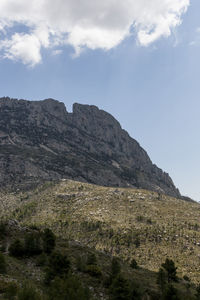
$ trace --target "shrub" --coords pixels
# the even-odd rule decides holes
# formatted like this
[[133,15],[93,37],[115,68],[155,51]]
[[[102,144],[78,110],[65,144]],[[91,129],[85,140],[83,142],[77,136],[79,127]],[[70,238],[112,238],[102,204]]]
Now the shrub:
[[186,275],[184,275],[183,278],[185,281],[190,282],[190,278]]
[[36,263],[36,265],[41,267],[45,265],[46,265],[47,261],[47,255],[44,253],[40,254],[37,258]]
[[4,256],[1,252],[0,255],[0,274],[2,274],[6,273],[6,261]]
[[53,281],[49,290],[49,300],[90,300],[91,298],[90,293],[88,288],[83,287],[83,286],[80,281],[80,279],[74,276],[67,276],[69,277],[65,279],[57,278]]
[[196,295],[195,295],[197,300],[199,300],[200,298],[200,286],[199,284],[196,288]]
[[157,276],[157,284],[159,285],[162,292],[164,291],[164,288],[166,284],[167,275],[165,270],[162,268],[160,268],[158,273]]
[[10,255],[18,258],[23,256],[24,254],[24,246],[22,242],[18,239],[16,239],[12,244],[11,242],[9,249],[9,253]]
[[5,299],[11,300],[15,299],[16,293],[17,295],[17,289],[18,291],[17,285],[14,283],[9,283],[9,284],[6,290],[4,295],[5,297]]
[[121,267],[119,261],[115,256],[112,260],[111,265],[111,277],[116,277],[121,271]]
[[176,280],[178,279],[176,273],[177,267],[175,267],[174,261],[170,259],[167,258],[165,262],[165,263],[162,264],[162,267],[166,270],[167,274],[168,283],[169,282],[174,281],[178,281]]
[[140,247],[140,241],[139,237],[136,237],[135,241],[134,239],[134,243],[137,249],[138,248]]
[[25,236],[25,237],[24,254],[28,256],[39,255],[42,251],[40,241],[40,237],[38,233],[30,233]]
[[0,240],[4,238],[6,234],[6,224],[2,221],[0,221]]
[[86,264],[84,259],[82,258],[84,257],[78,256],[76,258],[76,267],[78,271],[83,272],[86,270]]
[[70,268],[70,262],[66,255],[64,255],[58,252],[54,252],[50,255],[49,259],[48,266],[46,269],[45,283],[48,284],[52,281],[51,280],[55,278],[56,276],[61,277],[67,274]]
[[143,222],[144,221],[144,217],[140,215],[136,217],[136,220],[139,222]]
[[130,267],[134,269],[138,269],[138,265],[136,260],[134,259],[132,259],[130,265]]
[[87,263],[86,261],[87,265],[96,265],[97,263],[97,259],[94,253],[90,253],[92,254],[89,254],[87,258]]
[[164,292],[164,296],[163,299],[166,300],[180,300],[179,296],[178,298],[178,293],[176,288],[171,284],[167,285],[167,286]]
[[18,295],[17,300],[40,300],[41,298],[41,297],[34,287],[31,284],[27,283],[26,283],[19,292]]
[[0,279],[0,295],[3,293],[5,293],[8,287],[8,283],[2,279]]
[[115,277],[111,285],[109,290],[110,294],[110,299],[113,300],[129,300],[130,298],[130,289],[129,284],[127,280],[123,278],[121,274],[119,274],[119,275]]
[[54,234],[51,230],[47,228],[48,229],[45,229],[42,236],[43,240],[43,249],[45,253],[49,254],[54,250],[56,242],[56,239]]
[[93,265],[89,265],[87,266],[85,271],[90,275],[94,277],[98,277],[97,278],[101,277],[102,273],[101,272],[101,268],[100,270],[99,266]]

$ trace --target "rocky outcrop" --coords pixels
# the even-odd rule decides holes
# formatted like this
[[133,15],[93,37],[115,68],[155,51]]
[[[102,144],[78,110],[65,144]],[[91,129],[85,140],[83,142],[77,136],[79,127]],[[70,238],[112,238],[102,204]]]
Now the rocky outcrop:
[[131,138],[126,131],[123,130],[118,122],[108,113],[94,106],[74,104],[72,113],[67,112],[64,104],[51,98],[43,101],[30,101],[5,98],[0,98],[0,185],[11,184],[19,185],[19,184],[39,182],[45,180],[52,180],[64,178],[68,178],[107,186],[136,187],[152,190],[174,196],[179,198],[180,194],[176,188],[168,174],[164,172],[152,163],[145,150],[141,148],[137,141]]

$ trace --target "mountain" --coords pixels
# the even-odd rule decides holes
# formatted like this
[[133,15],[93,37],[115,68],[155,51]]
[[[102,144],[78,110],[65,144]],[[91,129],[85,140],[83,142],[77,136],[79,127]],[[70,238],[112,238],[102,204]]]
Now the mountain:
[[[139,300],[143,299],[156,300],[166,299],[189,300],[199,299],[195,290],[200,281],[199,263],[200,231],[200,222],[199,218],[200,204],[195,202],[190,202],[149,191],[137,189],[105,187],[69,180],[63,180],[47,182],[27,191],[0,191],[0,299],[46,299],[50,300],[77,299],[86,299],[82,297],[51,297],[53,283],[49,285],[44,281],[45,275],[51,265],[51,256],[40,253],[43,246],[44,229],[50,228],[56,236],[56,252],[67,256],[71,263],[71,273],[76,277],[78,282],[89,288],[95,300],[132,299]],[[129,280],[132,287],[138,287],[142,294],[141,298],[134,293],[134,297],[112,297],[113,289],[111,282],[113,256],[118,258],[121,266],[121,274],[125,279]],[[37,291],[50,294],[50,298],[31,297],[21,298],[9,297],[1,298],[3,292],[7,291],[10,283],[15,283],[20,289],[26,281],[31,282]],[[159,268],[168,259],[172,260],[177,268],[178,282],[171,281],[168,287],[165,271],[162,278],[164,282],[157,281]],[[63,278],[62,261],[54,256],[54,261],[56,265],[57,275]],[[171,284],[177,291],[178,295],[174,298],[171,293],[168,297],[164,296]],[[65,283],[55,286],[55,293],[66,292]],[[7,264],[7,273],[2,274],[2,252]],[[133,259],[137,262],[138,268],[130,268]],[[13,254],[10,250],[13,242],[17,251]],[[52,245],[47,238],[48,245]]]
[[108,113],[93,106],[74,103],[72,113],[67,112],[64,104],[58,101],[52,99],[48,99],[41,101],[30,101],[13,99],[6,97],[0,99],[0,186],[10,185],[15,186],[32,185],[41,181],[54,180],[65,178],[106,186],[127,187],[133,187],[142,188],[155,191],[179,198],[180,194],[169,175],[153,164],[144,149],[142,149],[137,141],[130,137],[128,133],[122,129],[118,121]]

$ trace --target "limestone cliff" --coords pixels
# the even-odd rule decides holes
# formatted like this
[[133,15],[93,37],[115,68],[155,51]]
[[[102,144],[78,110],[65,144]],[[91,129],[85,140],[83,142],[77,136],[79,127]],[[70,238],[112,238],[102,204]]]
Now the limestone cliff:
[[52,99],[48,99],[41,101],[30,101],[13,99],[7,98],[0,98],[0,185],[3,186],[7,184],[16,185],[32,183],[36,183],[45,180],[54,180],[64,178],[68,178],[107,186],[136,187],[152,190],[167,194],[172,196],[179,197],[180,193],[176,188],[168,174],[164,172],[152,163],[146,152],[140,146],[137,141],[131,138],[126,131],[123,130],[117,120],[105,111],[99,109],[95,106],[74,104],[72,113],[67,112],[64,104],[58,101]]

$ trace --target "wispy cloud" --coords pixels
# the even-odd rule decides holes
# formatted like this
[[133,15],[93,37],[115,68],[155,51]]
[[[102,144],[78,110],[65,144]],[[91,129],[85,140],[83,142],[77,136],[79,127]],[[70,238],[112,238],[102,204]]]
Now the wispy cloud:
[[[42,58],[41,53],[41,48],[51,48],[66,45],[71,45],[75,50],[76,55],[80,54],[83,48],[98,49],[109,50],[121,43],[125,38],[131,34],[131,28],[134,28],[139,44],[143,46],[147,46],[163,36],[168,37],[176,26],[180,25],[182,15],[188,8],[190,0],[125,0],[121,1],[113,0],[53,0],[0,0],[0,31],[4,31],[4,38],[0,40],[0,44],[1,54],[7,58],[20,61],[25,64],[33,66],[41,62]],[[6,34],[9,28],[15,29],[15,24],[23,24],[28,28],[28,32],[14,32],[11,37]]]
[[200,45],[200,28],[199,26],[196,30],[194,39],[188,44],[191,46],[196,46]]

